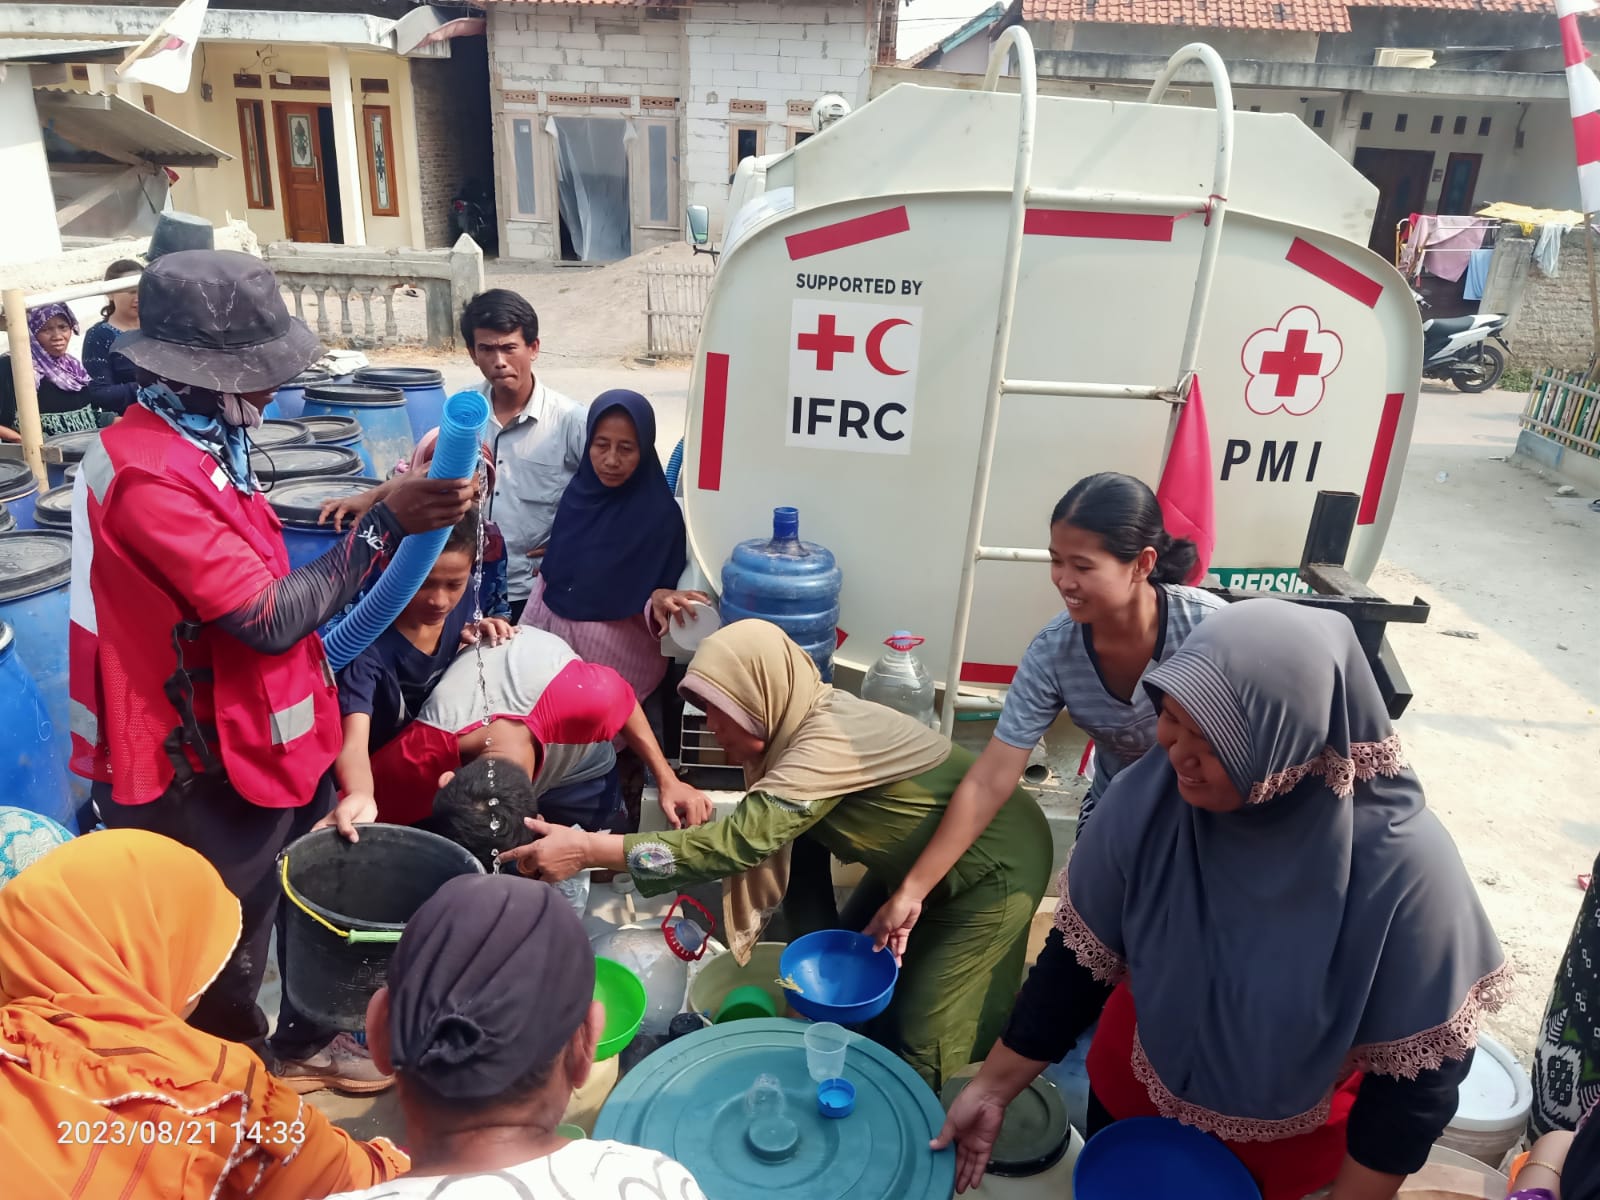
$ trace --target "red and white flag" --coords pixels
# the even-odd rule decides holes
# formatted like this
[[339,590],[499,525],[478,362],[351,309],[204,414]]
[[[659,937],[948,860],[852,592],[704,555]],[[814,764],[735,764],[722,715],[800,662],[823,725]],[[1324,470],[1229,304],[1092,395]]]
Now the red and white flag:
[[118,80],[147,84],[180,94],[188,90],[193,52],[200,39],[209,0],[184,0],[117,70]]
[[1600,211],[1600,81],[1587,64],[1588,56],[1578,24],[1579,15],[1593,13],[1600,4],[1595,0],[1555,0],[1559,19],[1574,134],[1582,209],[1586,214]]
[[1188,398],[1183,408],[1156,494],[1162,510],[1167,531],[1175,537],[1188,538],[1195,543],[1198,553],[1197,566],[1185,583],[1196,586],[1205,577],[1215,544],[1213,469],[1208,428],[1197,375],[1192,381]]

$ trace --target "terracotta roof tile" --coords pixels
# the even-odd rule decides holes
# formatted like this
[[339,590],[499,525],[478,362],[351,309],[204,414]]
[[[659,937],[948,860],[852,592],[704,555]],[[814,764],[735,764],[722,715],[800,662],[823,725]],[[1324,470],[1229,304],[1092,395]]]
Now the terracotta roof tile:
[[1353,7],[1395,7],[1469,12],[1554,14],[1554,0],[1387,0],[1383,3],[1353,4],[1340,0],[1022,0],[1024,21],[1084,22],[1323,33],[1347,32],[1351,29],[1348,10]]

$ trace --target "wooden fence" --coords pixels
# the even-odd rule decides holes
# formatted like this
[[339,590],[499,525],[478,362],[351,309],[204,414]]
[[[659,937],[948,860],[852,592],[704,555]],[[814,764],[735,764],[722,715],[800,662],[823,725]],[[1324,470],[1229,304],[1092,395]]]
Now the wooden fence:
[[1595,390],[1593,374],[1587,370],[1563,372],[1544,370],[1536,375],[1520,421],[1523,428],[1530,430],[1589,457],[1600,458],[1600,391]]
[[708,302],[714,271],[712,264],[693,261],[685,264],[648,264],[646,270],[647,354],[652,357],[692,356],[697,350],[703,314]]

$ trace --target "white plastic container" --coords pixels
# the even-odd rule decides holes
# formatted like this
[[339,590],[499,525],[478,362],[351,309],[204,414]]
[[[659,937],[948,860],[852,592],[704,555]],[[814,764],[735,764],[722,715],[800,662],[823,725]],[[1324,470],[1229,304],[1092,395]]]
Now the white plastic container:
[[1468,1076],[1460,1086],[1458,1111],[1437,1144],[1467,1155],[1496,1169],[1522,1136],[1532,1103],[1531,1082],[1513,1055],[1502,1045],[1487,1035],[1480,1035],[1476,1052]]

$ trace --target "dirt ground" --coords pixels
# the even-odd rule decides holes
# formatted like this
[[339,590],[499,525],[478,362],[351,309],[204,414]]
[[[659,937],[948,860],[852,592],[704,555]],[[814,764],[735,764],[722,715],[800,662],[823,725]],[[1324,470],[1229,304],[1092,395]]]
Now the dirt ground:
[[[1514,446],[1522,397],[1502,392],[1471,396],[1425,384],[1401,495],[1374,587],[1397,602],[1419,596],[1433,607],[1426,625],[1390,627],[1391,642],[1417,696],[1399,726],[1432,804],[1455,837],[1519,977],[1512,1001],[1489,1025],[1495,1036],[1526,1058],[1581,895],[1576,882],[1600,850],[1600,811],[1593,784],[1600,761],[1600,672],[1594,651],[1600,582],[1600,514],[1589,509],[1589,496],[1557,497],[1560,482],[1504,461]],[[644,263],[690,257],[676,245],[603,268],[490,264],[488,283],[524,292],[541,314],[541,378],[580,401],[610,387],[633,387],[656,403],[663,458],[681,434],[689,378],[686,361],[651,366],[638,357],[644,344]],[[382,354],[383,361],[437,361],[451,387],[474,384],[479,376],[465,355],[430,356],[413,352]]]
[[1600,761],[1600,677],[1595,654],[1600,577],[1600,514],[1589,509],[1590,496],[1557,497],[1558,481],[1502,461],[1515,444],[1522,397],[1497,392],[1475,397],[1442,390],[1424,391],[1399,504],[1373,586],[1393,600],[1425,599],[1434,609],[1427,625],[1391,627],[1391,642],[1417,694],[1399,727],[1430,800],[1455,838],[1519,978],[1511,1002],[1490,1024],[1491,1032],[1526,1060],[1581,896],[1576,877],[1590,870],[1600,843],[1600,806],[1596,805],[1595,773]]

